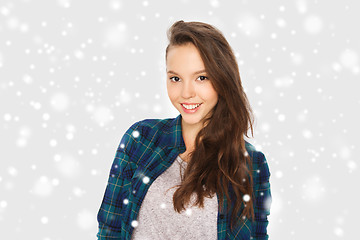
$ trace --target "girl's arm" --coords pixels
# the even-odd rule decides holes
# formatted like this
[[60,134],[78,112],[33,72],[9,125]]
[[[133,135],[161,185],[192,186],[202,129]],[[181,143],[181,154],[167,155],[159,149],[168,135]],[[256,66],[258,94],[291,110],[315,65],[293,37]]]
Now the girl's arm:
[[111,168],[107,186],[105,192],[97,217],[99,225],[99,230],[97,234],[98,239],[120,239],[121,229],[123,222],[121,212],[122,208],[124,204],[124,200],[127,196],[127,192],[123,190],[124,184],[129,184],[129,179],[123,176],[123,171],[129,162],[129,154],[133,151],[134,147],[137,142],[134,137],[133,133],[137,128],[139,122],[136,122],[126,131],[121,140],[119,145]]
[[267,161],[263,152],[258,151],[253,155],[258,159],[254,160],[258,163],[258,169],[254,169],[254,174],[258,174],[254,176],[255,182],[254,181],[255,187],[255,204],[254,208],[255,214],[255,221],[253,224],[252,235],[253,239],[260,240],[267,240],[269,237],[267,233],[268,220],[267,218],[270,213],[270,208],[272,200],[270,185],[269,179],[270,177],[270,173]]

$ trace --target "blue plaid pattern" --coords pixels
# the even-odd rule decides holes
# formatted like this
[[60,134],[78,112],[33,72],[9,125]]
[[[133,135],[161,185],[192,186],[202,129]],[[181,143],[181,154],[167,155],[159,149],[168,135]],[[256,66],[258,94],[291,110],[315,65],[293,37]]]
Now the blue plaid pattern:
[[[146,119],[136,122],[126,131],[121,140],[114,159],[110,172],[106,189],[97,217],[99,225],[99,230],[97,234],[98,239],[112,239],[131,240],[131,236],[136,223],[137,218],[142,202],[149,187],[157,177],[169,168],[179,154],[185,152],[186,148],[182,135],[181,124],[181,113],[176,118],[158,119]],[[254,207],[255,215],[255,221],[253,222],[246,218],[243,224],[240,224],[230,231],[230,214],[233,206],[232,205],[228,214],[220,211],[220,202],[217,218],[217,232],[219,240],[232,239],[246,239],[268,240],[267,228],[268,222],[267,217],[270,213],[271,194],[269,181],[270,173],[266,159],[263,153],[255,149],[253,145],[245,141],[247,151],[253,160],[253,172],[255,203]],[[223,211],[226,210],[228,201],[224,193]],[[230,187],[230,196],[233,196],[231,191]]]

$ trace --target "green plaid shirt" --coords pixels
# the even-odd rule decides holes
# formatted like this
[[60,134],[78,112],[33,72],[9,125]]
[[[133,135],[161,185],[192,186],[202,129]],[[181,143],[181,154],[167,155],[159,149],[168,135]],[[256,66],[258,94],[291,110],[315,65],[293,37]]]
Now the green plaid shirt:
[[[169,168],[179,154],[185,152],[186,148],[182,135],[181,124],[181,115],[179,114],[176,118],[158,119],[144,119],[133,124],[122,137],[111,168],[103,200],[97,216],[99,224],[99,230],[97,234],[98,239],[113,239],[130,240],[135,225],[133,221],[137,219],[141,204],[150,186],[159,175]],[[255,150],[254,146],[245,141],[247,150],[253,161],[253,173],[255,201],[254,207],[255,215],[254,223],[246,218],[243,224],[240,224],[230,231],[230,215],[233,205],[231,206],[229,214],[220,211],[220,204],[217,217],[217,235],[219,240],[232,239],[249,239],[268,240],[267,228],[268,222],[267,217],[270,213],[271,196],[269,179],[270,174],[267,162],[263,153]],[[224,193],[223,211],[227,209],[227,199]],[[230,196],[234,196],[230,187]]]

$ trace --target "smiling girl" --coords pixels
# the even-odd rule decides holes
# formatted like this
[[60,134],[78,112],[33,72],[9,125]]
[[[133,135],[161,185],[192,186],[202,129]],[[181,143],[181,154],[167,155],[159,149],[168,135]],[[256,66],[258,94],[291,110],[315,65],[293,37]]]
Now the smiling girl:
[[222,33],[214,27],[206,23],[198,22],[185,22],[181,20],[174,23],[168,31],[169,44],[165,53],[167,77],[166,82],[169,99],[180,114],[176,118],[158,119],[144,119],[133,124],[122,137],[111,169],[107,187],[98,215],[99,228],[98,239],[262,239],[268,239],[267,228],[271,202],[270,171],[264,154],[244,139],[249,128],[253,132],[253,118],[251,108],[242,86],[238,66],[232,50]]

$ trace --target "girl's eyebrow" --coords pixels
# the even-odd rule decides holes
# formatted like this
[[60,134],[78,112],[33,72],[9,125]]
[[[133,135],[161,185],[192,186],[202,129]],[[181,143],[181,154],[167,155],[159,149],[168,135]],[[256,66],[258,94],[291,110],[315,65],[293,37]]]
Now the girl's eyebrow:
[[[195,75],[201,73],[206,72],[205,68],[204,70],[200,70],[193,73],[193,75]],[[167,73],[171,73],[174,74],[179,75],[179,74],[171,70],[167,71]]]

